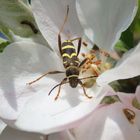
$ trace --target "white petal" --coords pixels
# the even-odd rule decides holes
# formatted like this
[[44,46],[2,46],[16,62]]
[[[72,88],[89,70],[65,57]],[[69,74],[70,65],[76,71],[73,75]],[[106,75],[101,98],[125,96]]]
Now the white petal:
[[135,124],[137,127],[139,131],[140,129],[140,110],[136,110],[135,112],[136,116],[134,122],[135,120]]
[[[47,47],[37,44],[30,42],[26,42],[22,41],[20,42],[14,43],[7,46],[3,53],[0,54],[0,104],[1,102],[0,109],[0,117],[7,119],[16,119],[22,108],[28,99],[34,94],[35,94],[35,91],[34,91],[26,85],[26,83],[32,80],[37,76],[37,77],[43,73],[52,68],[52,70],[54,66],[58,64],[58,69],[61,64],[59,64],[59,58],[54,55]],[[52,67],[50,68],[50,64]],[[58,62],[55,61],[58,60]],[[19,95],[21,94],[22,96]]]
[[[140,131],[140,110],[137,110],[136,113],[136,124]],[[135,95],[139,103],[140,103],[140,86],[138,86],[136,90],[136,91]]]
[[131,23],[136,13],[137,9],[137,0],[104,0],[106,1],[100,0],[77,0],[77,10],[81,23],[83,26],[85,30],[86,35],[93,41],[94,40],[96,44],[100,47],[108,50],[113,47],[119,38],[121,34],[121,32],[128,28],[128,27]]
[[45,38],[48,42],[51,47],[58,51],[58,36],[57,38],[60,29],[64,21],[64,18],[66,14],[67,9],[67,5],[69,5],[69,12],[68,19],[64,27],[64,29],[62,39],[68,39],[69,35],[73,38],[77,36],[80,37],[82,33],[83,30],[82,30],[81,26],[77,17],[75,5],[75,0],[59,0],[55,1],[51,0],[33,0],[31,4],[36,21],[40,30]]
[[73,132],[76,138],[76,140],[94,140],[92,139],[101,140],[133,140],[131,139],[139,140],[140,138],[140,134],[137,128],[133,124],[129,123],[129,122],[123,113],[122,108],[123,107],[120,103],[116,103],[114,104],[97,109],[95,110],[97,111],[93,112],[89,118],[79,125],[79,127],[74,129]]
[[140,56],[140,42],[134,50],[130,55],[124,56],[125,57],[121,59],[123,60],[120,60],[119,64],[114,68],[110,70],[108,70],[102,74],[97,78],[97,83],[100,85],[104,85],[116,80],[123,79],[134,78],[132,77],[139,76],[140,74],[140,60],[139,62]]
[[121,92],[117,92],[117,94],[119,98],[123,105],[124,104],[126,106],[132,107],[132,102],[135,96],[134,92],[133,94],[130,94],[129,92],[129,94]]
[[[8,46],[2,54],[0,54],[0,70],[1,68],[0,77],[1,82],[0,87],[0,102],[2,103],[0,107],[0,115],[7,124],[12,126],[23,130],[43,133],[47,133],[59,131],[76,125],[80,119],[82,119],[95,109],[105,94],[106,89],[101,92],[101,88],[95,88],[87,89],[87,94],[93,95],[93,99],[89,99],[84,96],[82,88],[79,85],[76,89],[72,89],[68,84],[62,87],[60,96],[57,101],[54,101],[54,97],[57,95],[58,89],[54,90],[50,96],[48,96],[49,91],[57,84],[61,82],[65,75],[63,74],[52,75],[42,79],[30,86],[27,86],[26,83],[34,80],[42,75],[48,71],[59,70],[63,71],[62,62],[58,56],[56,55],[46,47],[35,43],[27,42],[22,41]],[[13,121],[5,119],[17,119]]]
[[14,129],[7,127],[0,136],[0,140],[44,140],[42,139],[47,140],[44,138],[45,137],[39,134],[25,132]]
[[1,119],[0,122],[0,135],[6,127],[6,125]]
[[[81,120],[91,113],[96,107],[102,99],[105,94],[105,92],[98,93],[98,95],[93,97],[93,99],[88,99],[85,97],[81,97],[83,93],[84,92],[78,92],[78,89],[65,88],[61,90],[61,97],[56,101],[53,100],[56,95],[57,90],[51,94],[55,94],[49,97],[48,96],[48,92],[51,88],[48,87],[47,82],[45,87],[42,86],[41,88],[35,96],[31,98],[25,106],[17,120],[18,121],[11,122],[13,121],[5,121],[7,124],[17,128],[20,129],[33,132],[39,132],[45,134],[47,134],[67,129],[75,126],[81,122],[80,120]],[[94,91],[91,92],[94,94]]]

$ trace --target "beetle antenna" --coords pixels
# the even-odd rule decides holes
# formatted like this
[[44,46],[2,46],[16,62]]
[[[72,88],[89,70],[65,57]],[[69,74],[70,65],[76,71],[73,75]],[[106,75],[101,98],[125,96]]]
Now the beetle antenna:
[[62,82],[56,85],[52,88],[48,94],[49,96],[53,90],[57,87],[67,83],[69,83],[69,81],[65,82],[64,83]]
[[56,85],[50,90],[51,91],[47,94],[50,95],[55,88],[61,85],[61,83]]
[[67,5],[67,10],[64,21],[60,29],[59,34],[63,31],[64,26],[68,18],[69,9],[69,5]]

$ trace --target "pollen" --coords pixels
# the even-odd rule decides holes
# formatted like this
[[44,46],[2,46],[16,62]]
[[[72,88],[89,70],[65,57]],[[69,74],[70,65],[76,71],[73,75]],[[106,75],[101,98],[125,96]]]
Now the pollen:
[[108,62],[108,58],[110,58],[110,57],[109,53],[106,52],[100,49],[96,49],[98,50],[90,50],[89,53],[81,53],[81,57],[82,55],[83,59],[86,59],[86,61],[81,67],[81,74],[85,77],[90,76],[92,75],[96,77],[96,78],[95,77],[93,81],[93,79],[88,79],[84,80],[84,83],[85,87],[89,87],[93,86],[96,82],[96,79],[100,74],[107,70],[112,68],[112,63]]
[[85,57],[85,53],[81,53],[81,56],[84,57]]

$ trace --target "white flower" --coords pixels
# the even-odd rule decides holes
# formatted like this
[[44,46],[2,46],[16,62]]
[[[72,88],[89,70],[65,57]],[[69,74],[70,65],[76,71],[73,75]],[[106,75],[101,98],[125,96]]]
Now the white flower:
[[[58,100],[54,102],[54,99],[58,91],[53,89],[52,95],[48,96],[49,91],[62,80],[66,76],[63,74],[50,76],[43,78],[32,85],[28,86],[25,84],[39,77],[48,71],[59,70],[64,70],[62,65],[62,61],[57,54],[58,52],[57,35],[61,26],[63,22],[66,11],[66,6],[69,5],[70,11],[66,25],[62,34],[62,40],[67,38],[69,32],[72,37],[79,37],[83,36],[83,29],[78,19],[76,14],[75,1],[65,0],[53,1],[37,0],[33,0],[32,3],[32,8],[39,28],[44,37],[48,42],[49,44],[57,53],[49,49],[49,46],[47,47],[37,43],[30,41],[20,41],[9,45],[0,56],[0,100],[1,104],[0,109],[0,116],[5,123],[13,127],[23,130],[42,133],[46,134],[63,130],[76,126],[94,110],[101,100],[105,95],[107,91],[106,87],[102,88],[94,87],[87,90],[87,94],[93,95],[93,99],[90,100],[83,96],[83,92],[82,88],[78,86],[76,89],[72,89],[69,85],[64,85],[61,90],[61,94]],[[114,21],[110,23],[112,23],[112,29],[119,26],[124,28],[124,22],[129,21],[125,28],[130,24],[134,16],[136,7],[136,2],[132,1],[131,9],[127,4],[125,9],[123,8],[125,12],[125,16],[121,17],[122,9],[118,11],[117,15],[119,15],[122,22],[118,23]],[[108,30],[106,34],[116,38],[121,31],[117,28],[115,29],[115,33]],[[114,1],[108,1],[106,4],[113,9],[112,5]],[[113,10],[110,14],[110,17],[114,17]],[[96,17],[103,17],[100,13]],[[118,4],[121,4],[121,1],[118,1]],[[111,44],[115,43],[113,39]],[[106,27],[108,23],[103,25]]]
[[48,96],[49,91],[57,84],[61,82],[61,81],[65,75],[64,74],[48,76],[35,83],[31,86],[25,84],[40,76],[47,71],[58,70],[63,70],[62,62],[59,57],[55,53],[45,46],[29,41],[19,41],[21,42],[16,42],[7,46],[3,53],[0,56],[0,70],[1,68],[0,77],[0,100],[1,104],[0,109],[0,115],[3,121],[7,124],[13,127],[16,127],[23,130],[44,133],[48,133],[63,130],[69,127],[75,126],[79,121],[81,119],[87,116],[99,103],[104,96],[105,92],[100,93],[101,88],[96,88],[87,90],[87,94],[93,94],[94,99],[88,99],[84,96],[82,88],[79,85],[76,89],[72,89],[69,85],[64,85],[61,91],[60,96],[56,102],[54,99],[58,91],[59,90],[54,90],[50,96]]
[[[140,105],[140,85],[137,89],[135,94],[117,93],[116,93],[111,89],[111,87],[107,94],[118,95],[120,99],[120,101],[110,105],[101,106],[98,108],[86,119],[78,126],[68,131],[65,131],[49,135],[48,140],[94,140],[92,139],[99,140],[118,140],[116,139],[123,140],[133,140],[131,139],[139,140],[140,138],[140,131],[139,133],[140,125],[140,109],[138,105]],[[133,104],[136,103],[135,105]]]

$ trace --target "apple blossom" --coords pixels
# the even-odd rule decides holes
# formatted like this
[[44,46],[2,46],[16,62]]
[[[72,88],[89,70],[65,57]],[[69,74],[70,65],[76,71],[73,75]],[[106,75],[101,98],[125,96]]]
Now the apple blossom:
[[[66,39],[69,33],[73,37],[84,36],[84,31],[80,23],[76,14],[76,9],[75,0],[61,0],[57,1],[47,0],[49,1],[41,0],[34,0],[31,5],[38,27],[44,38],[48,41],[49,45],[44,44],[46,43],[37,42],[33,40],[24,40],[13,43],[6,47],[6,48],[2,54],[0,54],[0,84],[0,102],[2,102],[0,109],[0,116],[3,121],[8,125],[22,130],[47,134],[71,128],[79,124],[88,116],[92,113],[97,106],[109,90],[105,87],[99,87],[95,85],[91,88],[87,89],[87,93],[93,96],[93,99],[90,100],[83,97],[83,93],[82,89],[78,86],[75,90],[66,85],[62,88],[60,97],[55,103],[54,98],[57,91],[55,89],[49,97],[48,94],[52,87],[59,83],[64,78],[65,74],[55,75],[49,76],[38,81],[30,86],[25,84],[37,78],[48,71],[57,70],[64,70],[60,57],[58,54],[57,35],[62,24],[65,14],[67,4],[70,6],[70,14],[62,35],[62,39]],[[105,31],[106,36],[112,37],[111,39],[103,40],[94,39],[96,43],[103,47],[102,42],[106,40],[106,46],[109,48],[111,48],[119,37],[121,32],[128,27],[132,21],[136,12],[137,5],[135,1],[131,1],[129,5],[125,5],[126,7],[121,7],[120,6],[121,10],[113,9],[116,2],[114,1],[108,1],[105,6],[109,5],[105,9],[111,7],[112,11],[110,14],[111,19],[110,24],[112,24],[111,30],[107,30]],[[136,52],[138,58],[134,57],[135,53],[130,54],[129,59],[121,61],[123,65],[121,68],[128,66],[131,59],[134,62],[139,58],[139,45],[135,48],[138,49]],[[137,73],[133,74],[133,76],[139,75],[139,66],[136,67]],[[90,27],[92,20],[86,19],[89,27]],[[105,10],[104,9],[104,3],[97,3],[102,6],[101,10]],[[103,18],[102,14],[97,14],[96,17]],[[119,19],[116,21],[114,16],[116,16],[119,15]],[[118,5],[125,4],[121,2],[123,1],[118,1]],[[101,29],[100,26],[96,30],[95,34]],[[90,40],[93,36],[89,33],[90,37],[87,35]],[[123,9],[125,12],[124,16],[121,14]],[[108,23],[104,24],[104,28],[107,27]],[[99,82],[100,74],[96,81]],[[119,75],[118,77],[111,80],[118,80]],[[48,48],[52,47],[53,51]],[[103,35],[100,39],[104,39]],[[95,4],[98,2],[94,0]],[[125,79],[126,75],[122,78]],[[123,0],[126,2],[129,0]],[[90,12],[94,12],[94,9]],[[90,1],[88,4],[91,5]],[[117,14],[113,14],[117,12]]]
[[[67,85],[63,86],[61,91],[61,95],[57,101],[54,101],[54,97],[56,96],[57,90],[54,90],[50,96],[48,96],[49,91],[65,76],[64,74],[54,75],[51,77],[44,78],[37,82],[31,86],[25,84],[35,79],[47,71],[56,70],[64,70],[59,56],[52,51],[48,48],[40,44],[35,43],[30,41],[18,41],[7,46],[2,54],[0,54],[0,70],[1,68],[0,77],[1,86],[0,91],[0,99],[1,103],[0,110],[0,115],[3,121],[7,124],[13,127],[16,127],[23,130],[44,133],[48,133],[62,130],[76,125],[79,121],[89,114],[99,103],[104,96],[105,92],[101,92],[101,88],[96,87],[87,90],[87,94],[92,94],[94,98],[90,100],[83,96],[83,90],[79,87],[73,89]],[[7,111],[4,110],[7,109]]]
[[139,133],[140,125],[140,111],[138,107],[134,106],[134,102],[137,100],[138,103],[140,103],[140,86],[138,86],[135,94],[131,94],[121,93],[120,92],[116,93],[110,88],[110,92],[109,90],[108,92],[111,96],[116,95],[119,97],[120,101],[109,105],[106,105],[98,107],[95,111],[78,126],[73,129],[72,129],[65,131],[52,134],[49,135],[48,140],[94,140],[92,139],[99,140],[107,140],[105,139],[112,140],[118,140],[116,139],[123,140],[133,140],[131,139],[139,140],[140,138],[140,131]]
[[[87,0],[89,1],[79,0],[75,1],[75,0],[70,1],[68,0],[51,1],[39,0],[34,0],[31,4],[34,16],[40,30],[52,48],[58,52],[57,41],[57,36],[60,28],[63,22],[66,11],[66,6],[69,5],[70,9],[68,20],[65,26],[62,35],[62,39],[66,39],[69,33],[72,37],[76,37],[83,36],[83,31],[89,39],[94,42],[100,47],[104,49],[109,50],[114,46],[123,31],[126,30],[133,20],[137,10],[137,0],[132,1],[128,0],[118,1],[113,0],[109,0],[104,2],[100,0]],[[125,79],[129,78],[134,77],[140,74],[139,62],[135,63],[135,69],[131,68],[131,64],[139,59],[139,44],[133,54],[127,57],[123,57],[123,62],[122,59],[117,63],[117,68],[107,71],[97,78],[97,83],[100,85],[107,84],[113,81],[120,79]],[[51,9],[50,4],[54,7],[54,15]],[[77,14],[81,22],[77,21]],[[60,16],[56,16],[55,14],[56,13]],[[76,1],[76,7],[74,6]],[[76,15],[75,7],[77,11]],[[122,70],[122,73],[118,72]]]

